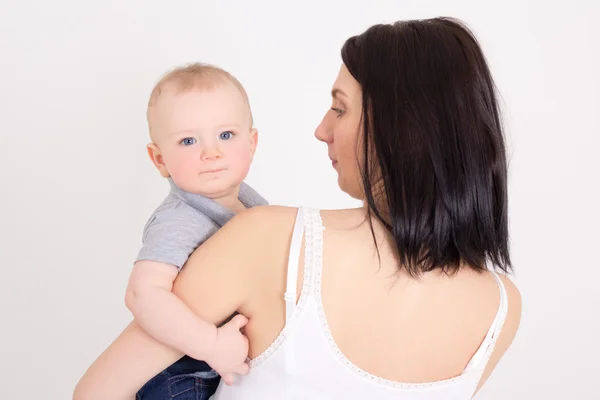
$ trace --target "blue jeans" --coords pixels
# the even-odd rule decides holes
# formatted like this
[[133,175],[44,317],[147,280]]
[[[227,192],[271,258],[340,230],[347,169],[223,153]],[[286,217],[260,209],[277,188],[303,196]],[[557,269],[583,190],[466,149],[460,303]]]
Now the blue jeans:
[[187,356],[185,356],[157,375],[145,384],[136,395],[136,400],[205,400],[210,398],[215,393],[221,377],[204,362],[196,360]]

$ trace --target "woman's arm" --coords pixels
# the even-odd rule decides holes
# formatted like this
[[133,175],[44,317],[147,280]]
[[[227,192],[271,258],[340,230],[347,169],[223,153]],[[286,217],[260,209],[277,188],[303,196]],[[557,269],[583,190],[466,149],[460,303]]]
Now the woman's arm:
[[[193,312],[206,321],[217,324],[225,320],[235,312],[242,309],[252,290],[256,288],[263,275],[256,272],[256,267],[261,266],[260,255],[264,253],[266,242],[263,237],[269,226],[267,215],[270,210],[260,207],[239,214],[217,232],[191,255],[175,282],[173,292],[184,301]],[[134,320],[91,366],[76,386],[74,400],[117,399],[131,399],[140,388],[150,379],[184,355],[151,338]]]

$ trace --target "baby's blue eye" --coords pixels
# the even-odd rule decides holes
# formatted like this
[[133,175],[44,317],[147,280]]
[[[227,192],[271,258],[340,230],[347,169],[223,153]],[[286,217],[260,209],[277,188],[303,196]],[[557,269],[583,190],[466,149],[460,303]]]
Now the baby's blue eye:
[[229,131],[225,131],[227,132],[223,132],[219,135],[220,139],[225,140],[230,140],[233,135],[233,133]]
[[194,144],[196,143],[196,139],[192,138],[184,138],[180,143],[185,146],[189,146]]

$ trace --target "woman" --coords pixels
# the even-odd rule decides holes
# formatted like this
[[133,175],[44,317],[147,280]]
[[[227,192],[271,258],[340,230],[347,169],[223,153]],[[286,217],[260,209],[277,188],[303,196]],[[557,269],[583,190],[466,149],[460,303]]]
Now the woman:
[[[233,386],[220,385],[216,399],[329,399],[350,398],[405,399],[470,399],[486,380],[514,338],[520,319],[520,294],[512,282],[492,270],[509,271],[511,267],[508,248],[506,162],[503,136],[492,79],[483,55],[473,35],[456,20],[436,19],[374,26],[343,44],[343,63],[332,91],[332,105],[315,133],[326,144],[342,190],[366,203],[359,209],[322,211],[276,207],[256,208],[240,214],[191,255],[173,290],[201,317],[218,324],[236,311],[250,318],[244,332],[250,341],[250,373],[238,377]],[[75,398],[130,399],[146,381],[182,355],[153,341],[133,322],[85,374],[76,391]]]

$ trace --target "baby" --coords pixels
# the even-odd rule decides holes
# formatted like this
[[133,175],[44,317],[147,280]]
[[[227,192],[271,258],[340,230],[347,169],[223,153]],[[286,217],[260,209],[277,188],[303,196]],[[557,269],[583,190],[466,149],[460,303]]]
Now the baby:
[[[188,355],[151,380],[138,395],[143,399],[162,398],[174,391],[181,392],[201,386],[202,393],[195,393],[193,398],[209,398],[217,387],[220,374],[227,384],[232,384],[233,373],[244,371],[248,348],[248,341],[239,331],[248,321],[239,314],[220,328],[200,319],[177,297],[171,292],[174,281],[190,254],[238,212],[250,207],[268,204],[264,199],[244,183],[257,146],[257,132],[254,128],[247,94],[238,80],[222,69],[204,64],[193,64],[171,71],[161,79],[151,93],[147,114],[151,142],[147,147],[149,156],[161,175],[169,180],[171,191],[147,222],[143,235],[143,245],[138,255],[129,280],[125,302],[141,327],[154,338]],[[178,388],[168,387],[176,381]]]

